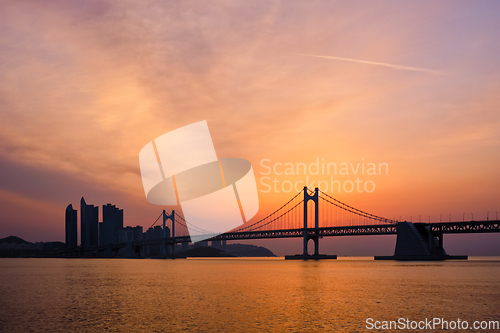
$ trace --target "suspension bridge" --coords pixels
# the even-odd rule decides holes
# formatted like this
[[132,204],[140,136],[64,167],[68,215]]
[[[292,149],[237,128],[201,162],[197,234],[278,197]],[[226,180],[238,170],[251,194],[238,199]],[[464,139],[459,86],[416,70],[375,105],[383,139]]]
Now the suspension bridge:
[[[175,211],[168,213],[164,211],[157,218],[152,227],[163,217],[163,238],[136,241],[133,245],[136,251],[145,246],[152,245],[161,245],[165,255],[175,257],[175,244],[187,244],[191,242],[188,229],[198,235],[205,235],[206,240],[214,242],[249,239],[292,238],[303,238],[303,246],[302,253],[294,256],[286,256],[287,259],[336,259],[335,255],[323,255],[319,253],[319,240],[324,237],[337,236],[370,235],[384,235],[397,234],[395,255],[388,257],[377,257],[374,259],[420,260],[466,259],[468,256],[451,256],[446,253],[443,247],[443,234],[500,232],[500,220],[495,220],[422,223],[403,222],[374,215],[346,204],[321,191],[317,188],[313,191],[305,188],[272,213],[257,221],[244,224],[228,232],[221,234],[215,234],[209,230],[191,224]],[[311,240],[314,244],[314,253],[310,256],[307,249]]]

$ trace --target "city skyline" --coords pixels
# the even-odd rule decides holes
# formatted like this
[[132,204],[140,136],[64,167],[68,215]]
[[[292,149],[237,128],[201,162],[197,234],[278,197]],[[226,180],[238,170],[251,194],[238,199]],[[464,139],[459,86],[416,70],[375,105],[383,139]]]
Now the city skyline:
[[[143,233],[143,226],[128,226],[124,227],[123,223],[124,211],[116,206],[109,203],[102,205],[102,212],[99,217],[99,206],[95,206],[91,204],[87,204],[83,196],[80,201],[80,218],[78,218],[78,210],[73,208],[71,203],[66,208],[65,224],[66,248],[64,252],[66,257],[81,257],[85,256],[90,257],[97,255],[96,247],[105,248],[99,252],[99,256],[110,257],[127,256],[134,257],[136,254],[133,248],[121,249],[119,252],[114,245],[122,243],[129,243],[149,239],[158,239],[163,237],[164,233],[161,225],[152,225]],[[141,254],[142,257],[163,255],[160,245],[153,245],[149,246],[145,246]],[[170,228],[165,225],[165,236],[170,238]]]

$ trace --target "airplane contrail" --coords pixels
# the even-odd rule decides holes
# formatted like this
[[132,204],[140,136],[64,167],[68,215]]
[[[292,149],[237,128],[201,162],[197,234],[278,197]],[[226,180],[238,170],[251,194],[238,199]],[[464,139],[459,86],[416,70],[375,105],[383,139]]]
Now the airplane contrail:
[[300,55],[321,58],[331,59],[345,61],[374,65],[383,66],[395,69],[402,70],[413,71],[417,71],[429,73],[435,75],[445,75],[444,73],[439,71],[422,68],[406,66],[377,62],[347,58],[336,57],[330,56],[326,56],[307,54],[297,54]]

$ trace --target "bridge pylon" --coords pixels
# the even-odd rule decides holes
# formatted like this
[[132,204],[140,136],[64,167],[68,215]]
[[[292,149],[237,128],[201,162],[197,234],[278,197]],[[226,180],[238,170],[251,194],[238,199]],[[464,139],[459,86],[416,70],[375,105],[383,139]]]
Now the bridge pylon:
[[[321,259],[337,259],[336,255],[319,254],[319,189],[315,188],[314,194],[310,195],[306,185],[303,190],[304,191],[303,208],[303,223],[303,253],[295,255],[286,255],[284,259],[301,259],[303,260],[312,259],[316,260]],[[308,224],[308,203],[311,199],[314,203],[314,227],[310,228]],[[308,243],[311,238],[314,242],[315,247],[313,256],[308,254]]]
[[[171,214],[166,213],[165,209],[164,211],[163,209],[163,228],[162,249],[162,253],[163,257],[166,257],[168,253],[167,249],[166,238],[167,240],[166,226],[166,222],[167,220],[171,220],[172,230],[172,236],[168,235],[169,238],[172,237],[172,240],[175,236],[175,210],[172,210]],[[174,258],[175,250],[175,242],[170,245],[171,247],[170,255]]]

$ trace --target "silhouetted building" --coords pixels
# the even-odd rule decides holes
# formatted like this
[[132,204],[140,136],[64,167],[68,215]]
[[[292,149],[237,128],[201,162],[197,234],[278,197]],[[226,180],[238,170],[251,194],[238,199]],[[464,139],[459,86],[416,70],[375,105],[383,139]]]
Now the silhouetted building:
[[108,204],[103,206],[103,221],[99,225],[99,245],[107,245],[119,243],[118,237],[118,233],[123,229],[123,210],[118,208],[114,205]]
[[118,233],[118,241],[119,243],[132,242],[142,240],[142,236],[143,230],[142,226],[130,227],[129,225],[128,227],[122,228]]
[[91,205],[87,205],[83,197],[81,199],[81,246],[86,247],[98,245],[99,222],[98,219],[98,207]]
[[133,228],[133,233],[134,241],[139,241],[143,239],[143,227],[141,226],[137,226]]
[[[153,240],[162,239],[163,237],[163,230],[161,226],[156,226],[153,228],[149,228],[145,234],[144,232],[144,235],[145,239],[149,240]],[[146,256],[154,256],[163,254],[162,248],[162,244],[156,244],[152,245],[147,245],[146,248]],[[170,234],[170,230],[167,226],[166,229],[167,236],[168,238]]]
[[145,234],[146,234],[146,238],[149,240],[153,240],[160,239],[163,237],[162,227],[160,226],[156,226],[153,228],[149,228]]
[[66,207],[65,216],[65,238],[66,246],[67,250],[73,250],[77,248],[77,210],[73,209],[72,205],[70,204]]

